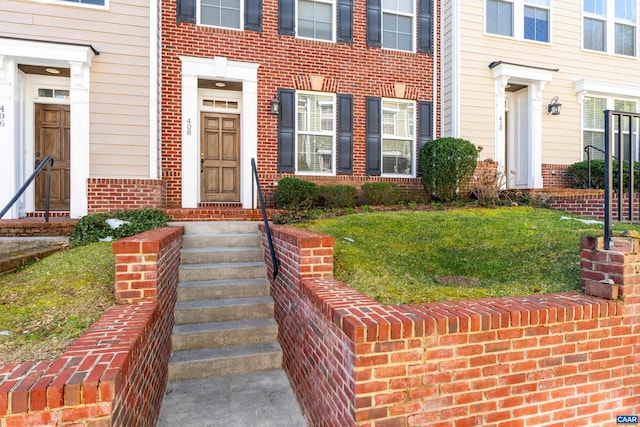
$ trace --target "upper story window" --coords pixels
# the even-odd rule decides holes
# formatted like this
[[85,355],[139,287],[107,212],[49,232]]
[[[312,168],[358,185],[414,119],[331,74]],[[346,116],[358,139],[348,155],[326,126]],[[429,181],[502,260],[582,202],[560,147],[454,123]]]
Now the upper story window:
[[631,0],[583,0],[583,45],[584,49],[606,52],[629,56],[636,56],[637,0]]
[[106,6],[108,0],[56,0],[56,2],[63,3],[73,3],[81,5],[100,6]]
[[398,100],[392,99],[383,99],[382,104],[382,174],[401,175],[412,175],[414,162],[415,148],[415,103],[411,101]]
[[334,174],[335,146],[335,96],[331,94],[307,92],[297,92],[296,129],[296,157],[297,161],[296,172],[301,173],[324,174]]
[[[374,47],[381,47],[401,51],[431,53],[433,32],[432,19],[432,12],[433,0],[367,0],[366,4],[367,12],[366,28],[367,46]],[[342,0],[338,0],[339,5]]]
[[520,40],[529,40],[543,42],[550,42],[550,0],[487,0],[486,5],[486,33],[493,34],[509,37],[513,37]]
[[334,27],[334,18],[335,14],[334,7],[334,2],[330,0],[297,0],[297,35],[300,37],[333,41]]
[[408,51],[413,51],[414,30],[415,26],[414,21],[414,0],[382,0],[382,46],[385,48]]
[[242,27],[242,2],[239,0],[200,0],[200,8],[199,6],[200,15],[199,22],[204,25],[228,28],[239,29]]

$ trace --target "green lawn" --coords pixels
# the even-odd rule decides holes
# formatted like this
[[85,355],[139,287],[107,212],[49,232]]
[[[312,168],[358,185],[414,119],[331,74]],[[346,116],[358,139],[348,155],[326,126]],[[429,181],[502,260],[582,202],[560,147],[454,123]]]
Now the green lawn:
[[0,276],[0,364],[30,360],[41,360],[55,358],[109,308],[115,304],[114,289],[114,256],[111,252],[111,243],[97,243],[56,253],[40,261],[26,266],[14,273],[8,273]]
[[[567,291],[579,289],[579,238],[584,235],[603,235],[603,226],[560,217],[580,218],[562,212],[530,207],[478,208],[442,211],[410,211],[366,213],[313,221],[298,225],[303,228],[334,236],[336,240],[334,273],[336,278],[384,304],[413,303],[501,296],[516,296]],[[613,230],[640,230],[638,226],[616,225]]]

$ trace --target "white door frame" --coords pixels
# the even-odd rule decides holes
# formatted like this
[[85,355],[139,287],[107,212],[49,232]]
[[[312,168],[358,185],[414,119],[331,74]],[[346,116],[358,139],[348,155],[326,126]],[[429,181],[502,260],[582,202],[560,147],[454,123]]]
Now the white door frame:
[[505,154],[505,117],[506,85],[511,84],[523,84],[528,86],[528,113],[527,117],[528,127],[528,167],[527,188],[543,188],[542,170],[542,92],[546,83],[550,82],[552,77],[552,70],[529,67],[506,63],[500,63],[493,68],[495,106],[494,135],[495,159],[498,163],[499,168],[509,179],[509,171],[505,170],[506,159]]
[[224,57],[205,58],[180,56],[182,63],[182,171],[182,208],[197,208],[200,200],[200,167],[199,163],[200,141],[198,79],[221,80],[232,82],[242,82],[240,160],[241,158],[240,199],[243,208],[248,209],[254,207],[256,197],[252,195],[253,181],[250,159],[257,157],[257,112],[258,105],[257,82],[257,70],[260,64],[228,60]]
[[[34,99],[27,98],[28,88],[24,83],[24,76],[18,69],[18,64],[24,64],[66,68],[70,68],[69,91],[71,128],[70,132],[71,154],[71,194],[70,217],[79,217],[85,215],[88,209],[87,184],[89,173],[89,146],[90,142],[89,125],[89,101],[90,69],[92,60],[96,53],[91,46],[59,43],[52,43],[0,37],[0,107],[4,106],[5,112],[4,124],[0,124],[0,140],[8,145],[2,148],[3,154],[0,158],[0,206],[5,206],[32,172],[33,168],[27,167],[24,151],[28,146],[25,130],[29,128],[26,114]],[[27,206],[15,205],[3,218],[18,218]]]

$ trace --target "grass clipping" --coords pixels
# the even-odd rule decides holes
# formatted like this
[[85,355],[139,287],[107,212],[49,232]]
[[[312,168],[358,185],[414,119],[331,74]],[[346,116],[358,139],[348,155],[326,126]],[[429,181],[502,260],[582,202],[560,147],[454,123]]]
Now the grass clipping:
[[40,261],[26,266],[16,272],[0,276],[0,365],[15,362],[52,359],[56,358],[106,311],[115,304],[114,295],[114,270],[115,260],[110,243],[97,243],[56,253]]

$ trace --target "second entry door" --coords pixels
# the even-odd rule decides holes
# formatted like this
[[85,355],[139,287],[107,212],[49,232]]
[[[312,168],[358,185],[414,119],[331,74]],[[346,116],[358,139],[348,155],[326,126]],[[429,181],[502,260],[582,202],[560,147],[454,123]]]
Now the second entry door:
[[240,116],[233,114],[225,114],[202,112],[201,117],[201,154],[200,158],[201,188],[201,202],[240,202],[240,136],[239,132]]

